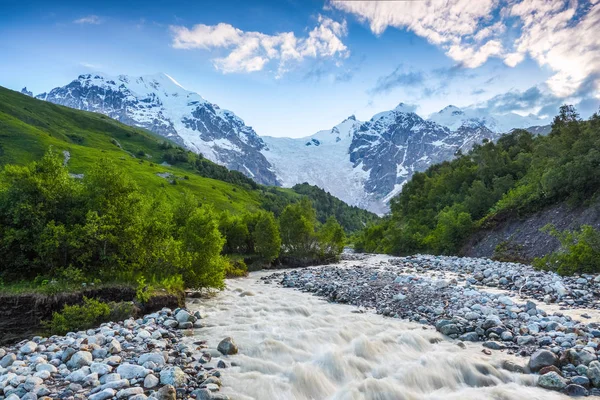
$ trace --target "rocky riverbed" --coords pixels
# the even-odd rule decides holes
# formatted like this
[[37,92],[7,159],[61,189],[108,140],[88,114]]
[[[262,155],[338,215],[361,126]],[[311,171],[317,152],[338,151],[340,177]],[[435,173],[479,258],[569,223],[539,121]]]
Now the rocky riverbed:
[[[461,344],[465,342],[482,342],[485,352],[500,351],[525,357],[523,366],[515,365],[514,369],[541,374],[537,384],[547,389],[560,391],[572,395],[600,395],[600,348],[600,321],[590,316],[600,307],[600,277],[587,275],[576,277],[562,278],[552,273],[537,271],[530,266],[479,259],[451,257],[417,256],[403,258],[365,255],[345,255],[343,262],[338,265],[284,271],[263,277],[264,283],[280,283],[284,286],[313,293],[334,302],[350,304],[366,309],[372,309],[385,316],[401,318],[433,326],[441,333]],[[567,312],[578,308],[582,319],[572,318]],[[554,309],[546,312],[545,307]]]
[[10,347],[0,348],[0,399],[10,400],[61,399],[81,399],[102,400],[115,398],[140,400],[144,399],[173,400],[177,398],[214,399],[228,400],[228,395],[219,393],[221,385],[221,369],[229,366],[225,357],[238,351],[231,338],[224,338],[216,348],[209,348],[203,340],[183,344],[181,337],[202,325],[203,314],[199,312],[192,313],[185,309],[165,309],[136,320],[131,319],[118,323],[106,323],[96,329],[47,338],[37,337]]

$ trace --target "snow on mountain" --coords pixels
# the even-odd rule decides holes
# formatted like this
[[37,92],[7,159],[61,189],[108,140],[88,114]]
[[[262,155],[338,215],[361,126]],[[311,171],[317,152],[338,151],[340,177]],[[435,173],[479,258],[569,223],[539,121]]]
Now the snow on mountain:
[[163,73],[147,76],[134,77],[123,75],[113,77],[102,74],[85,74],[63,87],[58,87],[47,93],[39,94],[37,98],[78,109],[102,113],[127,124],[145,128],[170,139],[216,162],[249,175],[261,183],[275,185],[279,183],[270,165],[260,152],[266,145],[251,127],[245,125],[243,120],[230,111],[222,109],[202,98],[199,94],[186,90],[176,81],[168,75]]
[[484,126],[496,134],[500,134],[509,132],[513,129],[519,128],[524,129],[533,126],[545,125],[549,122],[534,115],[522,116],[513,112],[508,113],[491,115],[485,109],[472,107],[462,108],[450,105],[439,111],[429,116],[429,120],[435,122],[452,130],[457,130],[462,126],[467,126],[471,127],[480,126]]
[[124,123],[145,128],[170,139],[216,162],[246,174],[260,183],[290,187],[298,183],[307,182],[320,187],[346,202],[382,214],[389,210],[389,202],[402,188],[415,172],[423,171],[433,164],[450,159],[459,151],[466,152],[475,144],[487,140],[495,140],[502,134],[516,128],[526,128],[533,132],[546,132],[545,122],[532,115],[525,117],[512,113],[501,115],[489,115],[484,110],[472,107],[460,108],[451,105],[425,119],[415,113],[416,106],[401,103],[393,109],[376,114],[368,121],[362,122],[351,116],[332,128],[300,139],[269,137],[261,137],[232,112],[222,109],[193,92],[187,90],[166,74],[136,77],[126,76],[111,77],[101,74],[85,74],[68,84],[35,97],[78,109],[103,113]]

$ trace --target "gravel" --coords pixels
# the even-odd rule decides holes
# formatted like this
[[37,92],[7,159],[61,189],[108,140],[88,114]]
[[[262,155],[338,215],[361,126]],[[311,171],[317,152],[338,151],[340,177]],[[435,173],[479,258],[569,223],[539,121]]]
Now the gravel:
[[[400,318],[434,326],[442,334],[459,341],[482,342],[486,353],[489,349],[531,358],[526,371],[544,373],[538,382],[541,387],[573,395],[587,394],[600,395],[600,348],[600,323],[582,315],[583,321],[575,319],[561,311],[545,312],[545,303],[564,310],[583,308],[594,310],[600,309],[600,276],[588,275],[561,277],[554,273],[534,270],[531,266],[484,259],[419,255],[408,257],[387,257],[345,253],[343,264],[290,270],[276,273],[262,278],[267,283],[278,283],[286,287],[307,291],[335,302],[349,304],[372,310],[384,316]],[[587,378],[589,386],[584,385]]]
[[[216,366],[227,366],[226,361],[210,356],[218,351],[208,348],[203,341],[189,345],[182,343],[183,327],[193,327],[198,318],[184,309],[171,310],[166,308],[158,312],[147,315],[140,319],[106,323],[95,329],[69,333],[65,336],[39,337],[0,349],[0,399],[125,399],[141,400],[150,399],[175,400],[176,397],[188,399],[197,398],[200,390],[206,399],[229,399],[226,395],[219,393],[221,372]],[[227,338],[232,345],[234,340]]]

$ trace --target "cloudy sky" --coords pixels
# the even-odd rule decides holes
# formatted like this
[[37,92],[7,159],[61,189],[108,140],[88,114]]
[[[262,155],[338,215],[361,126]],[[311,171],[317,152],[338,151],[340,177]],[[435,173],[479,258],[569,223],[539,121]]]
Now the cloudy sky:
[[481,107],[496,113],[534,114],[551,117],[561,103],[576,104],[584,117],[598,110],[600,95],[600,0],[436,0],[346,1],[316,0],[240,1],[101,1],[91,2],[0,0],[0,85],[19,90],[25,85],[36,94],[68,83],[82,73],[100,71],[109,74],[145,75],[164,71],[188,89],[238,114],[261,135],[301,137],[331,127],[353,113],[363,121],[402,102],[416,105],[418,113],[424,117],[448,105]]

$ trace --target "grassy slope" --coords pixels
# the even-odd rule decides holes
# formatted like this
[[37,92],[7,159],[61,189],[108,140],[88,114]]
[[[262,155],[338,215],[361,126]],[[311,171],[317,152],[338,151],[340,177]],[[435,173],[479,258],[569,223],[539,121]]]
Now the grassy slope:
[[[229,210],[234,212],[253,211],[260,208],[261,190],[252,190],[221,181],[200,176],[190,168],[176,166],[162,166],[164,151],[159,146],[165,139],[145,130],[131,127],[118,122],[104,115],[76,110],[34,99],[14,91],[0,87],[0,166],[7,164],[25,164],[40,158],[51,146],[58,151],[68,150],[71,156],[68,165],[71,173],[83,173],[100,158],[107,157],[113,160],[130,174],[144,190],[156,193],[162,192],[169,197],[175,196],[185,188],[191,190],[200,200],[214,204],[218,210]],[[165,171],[177,177],[177,185],[170,184],[168,180],[156,175]],[[281,190],[282,194],[293,195],[293,191]],[[138,155],[141,150],[146,156]],[[115,144],[115,139],[121,147]]]

